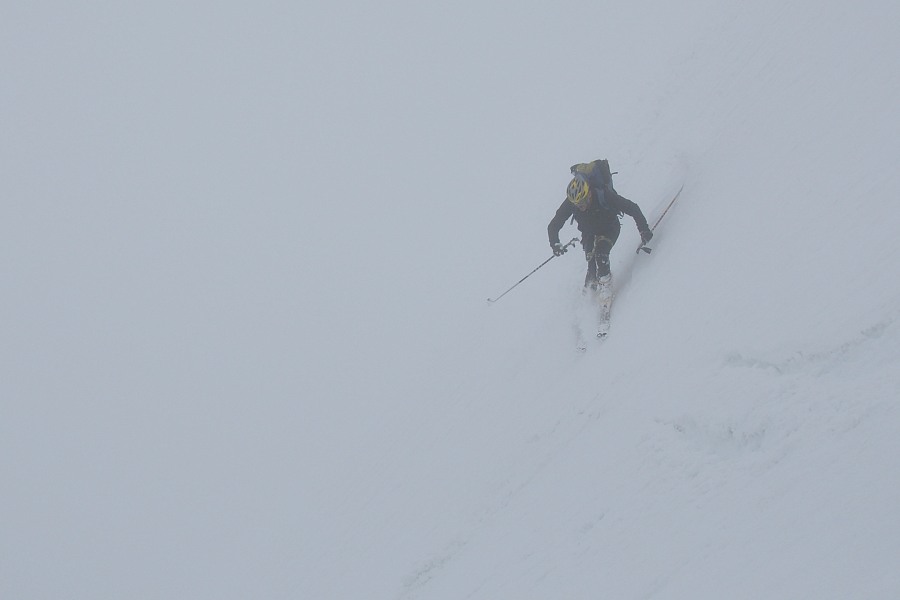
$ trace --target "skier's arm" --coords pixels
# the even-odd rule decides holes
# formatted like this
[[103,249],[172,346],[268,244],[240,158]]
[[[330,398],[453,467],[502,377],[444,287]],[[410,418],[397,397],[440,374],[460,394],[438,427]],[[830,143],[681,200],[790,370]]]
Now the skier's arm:
[[565,223],[572,215],[575,207],[565,199],[556,212],[555,215],[548,225],[548,234],[551,247],[560,243],[559,237],[559,233]]
[[612,202],[617,210],[633,218],[639,232],[644,232],[649,231],[649,225],[639,206],[633,202],[616,193],[611,195]]

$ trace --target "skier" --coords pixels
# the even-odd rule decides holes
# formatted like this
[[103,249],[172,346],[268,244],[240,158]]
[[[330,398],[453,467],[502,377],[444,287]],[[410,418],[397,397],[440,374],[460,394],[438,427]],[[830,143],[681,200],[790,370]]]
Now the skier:
[[[588,265],[584,288],[597,289],[608,285],[611,277],[609,255],[620,233],[620,219],[622,212],[633,218],[640,234],[643,245],[649,242],[653,235],[641,210],[637,204],[619,195],[613,188],[606,160],[582,165],[575,165],[571,169],[574,176],[567,188],[567,196],[548,225],[549,241],[555,257],[565,253],[566,249],[560,244],[559,233],[568,218],[574,217],[582,236],[581,240]],[[597,163],[602,163],[606,174],[600,177],[588,172]]]

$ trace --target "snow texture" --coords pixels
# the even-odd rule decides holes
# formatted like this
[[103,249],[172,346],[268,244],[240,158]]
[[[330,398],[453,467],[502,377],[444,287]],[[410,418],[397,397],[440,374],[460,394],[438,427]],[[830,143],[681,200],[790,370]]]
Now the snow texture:
[[[520,600],[541,599],[900,599],[900,243],[899,3],[713,0],[551,3],[181,2],[124,3],[18,2],[0,8],[0,263],[0,598]],[[485,303],[549,256],[545,227],[564,194],[571,163],[609,158],[618,191],[641,206],[651,222],[683,183],[682,195],[652,240],[653,253],[637,255],[638,233],[628,217],[612,256],[615,297],[610,338],[578,354],[573,331],[585,266],[580,251],[555,259],[496,304]]]

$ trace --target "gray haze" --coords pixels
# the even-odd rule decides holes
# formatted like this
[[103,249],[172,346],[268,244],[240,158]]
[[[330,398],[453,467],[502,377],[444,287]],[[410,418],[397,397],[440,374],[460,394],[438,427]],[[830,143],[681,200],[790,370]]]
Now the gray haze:
[[[897,82],[894,3],[870,1],[848,9],[811,2],[482,2],[162,2],[12,2],[0,7],[0,483],[0,596],[7,598],[325,598],[598,597],[604,584],[619,597],[740,597],[802,597],[803,592],[849,594],[868,581],[870,597],[894,598],[900,583],[887,572],[897,547],[895,411],[897,339],[896,228]],[[548,257],[545,225],[562,198],[570,164],[605,156],[620,170],[616,187],[650,212],[684,180],[687,193],[652,264],[624,258],[637,236],[626,218],[614,270],[621,278],[613,343],[574,362],[568,337],[583,262],[570,254],[490,312],[482,304]],[[755,560],[777,572],[782,585],[757,583],[743,568]],[[857,553],[860,576],[830,567],[844,550]]]

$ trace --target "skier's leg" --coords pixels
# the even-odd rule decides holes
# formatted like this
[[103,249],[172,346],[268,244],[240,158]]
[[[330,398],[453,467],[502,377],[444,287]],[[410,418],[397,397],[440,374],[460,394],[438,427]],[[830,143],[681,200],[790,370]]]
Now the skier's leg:
[[610,253],[615,240],[609,237],[600,235],[602,236],[596,236],[593,253],[596,261],[596,277],[598,280],[607,276],[610,274]]
[[585,233],[582,238],[582,243],[587,263],[587,271],[585,279],[584,287],[596,289],[597,283],[597,266],[595,250],[596,237]]

